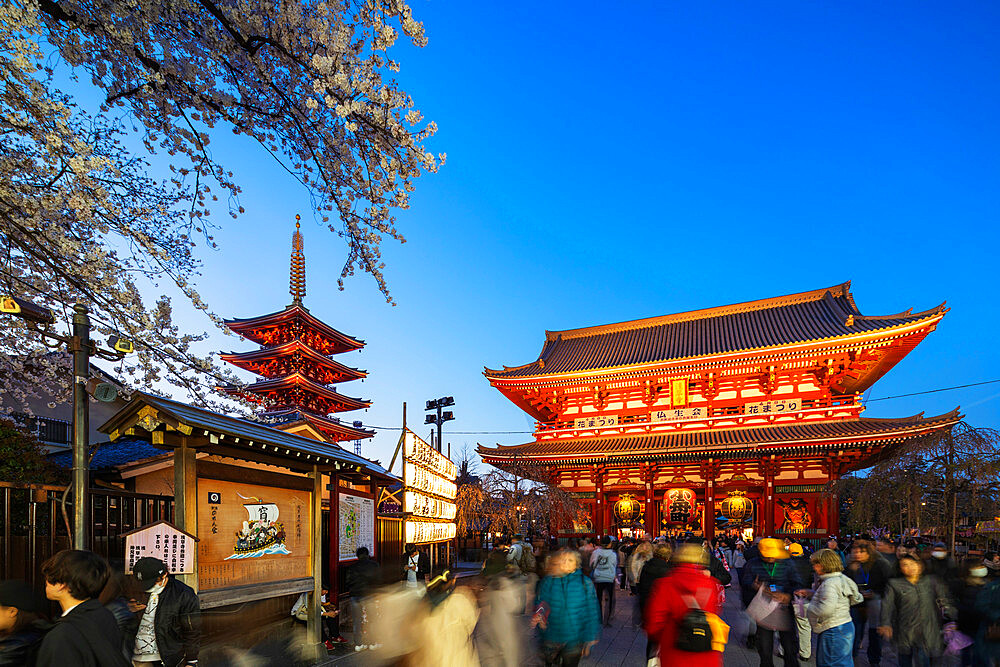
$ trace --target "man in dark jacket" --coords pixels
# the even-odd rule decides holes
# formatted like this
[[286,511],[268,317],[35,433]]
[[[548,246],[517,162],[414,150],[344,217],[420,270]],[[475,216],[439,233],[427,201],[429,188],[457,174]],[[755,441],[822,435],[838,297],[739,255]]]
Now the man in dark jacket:
[[[798,638],[790,603],[795,591],[804,587],[794,567],[788,559],[789,555],[782,541],[774,538],[764,538],[758,546],[760,556],[747,562],[741,585],[747,600],[752,600],[760,589],[764,588],[764,594],[782,604],[781,611],[789,616],[785,625],[791,629],[778,632],[784,655],[784,665],[791,667],[798,667]],[[761,667],[773,667],[773,654],[774,630],[762,626],[758,623],[755,641],[759,656]]]
[[363,546],[357,548],[356,553],[358,561],[347,570],[346,583],[351,601],[353,625],[353,638],[356,652],[373,646],[367,641],[369,620],[366,615],[370,612],[367,603],[368,597],[375,592],[380,583],[381,571],[378,563],[371,559],[368,548]]
[[168,574],[165,563],[155,558],[145,557],[137,560],[133,568],[133,576],[149,597],[144,605],[133,599],[129,601],[129,609],[136,615],[126,626],[134,662],[160,661],[165,667],[197,665],[200,645],[200,605],[198,597],[191,588]]
[[121,650],[122,638],[114,617],[97,598],[107,581],[110,571],[106,561],[95,553],[79,550],[66,550],[57,553],[43,563],[41,571],[46,583],[46,597],[58,603],[63,614],[42,641],[36,664],[40,667],[129,667]]
[[856,584],[865,601],[850,608],[855,628],[855,636],[852,650],[854,656],[858,655],[865,634],[864,630],[867,624],[869,638],[867,653],[869,664],[874,667],[880,664],[882,652],[880,636],[877,631],[881,607],[881,601],[884,597],[889,580],[894,576],[893,568],[887,560],[878,552],[869,540],[859,539],[852,544],[848,566],[844,574],[850,577]]

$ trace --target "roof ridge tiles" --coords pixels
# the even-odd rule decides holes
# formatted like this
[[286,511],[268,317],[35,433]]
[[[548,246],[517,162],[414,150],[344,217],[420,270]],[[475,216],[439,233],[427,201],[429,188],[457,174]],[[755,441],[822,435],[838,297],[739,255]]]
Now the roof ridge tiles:
[[[828,294],[833,298],[850,296],[850,280],[838,285],[791,294],[702,309],[693,310],[596,326],[554,331],[546,330],[546,341],[553,341],[559,338],[566,340],[579,337],[599,335],[605,333],[638,329],[693,320],[703,320],[720,316],[764,310],[799,303],[803,303],[821,300]],[[850,299],[852,306],[854,302]]]

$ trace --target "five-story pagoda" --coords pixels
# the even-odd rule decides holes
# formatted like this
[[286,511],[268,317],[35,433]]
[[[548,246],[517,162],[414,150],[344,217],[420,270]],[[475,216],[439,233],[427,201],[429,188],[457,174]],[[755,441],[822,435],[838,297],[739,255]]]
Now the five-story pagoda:
[[226,325],[237,334],[260,345],[260,349],[248,352],[221,354],[221,359],[264,378],[244,387],[226,387],[227,393],[240,396],[262,407],[261,416],[274,421],[277,428],[302,435],[332,442],[355,441],[372,437],[375,432],[362,428],[358,420],[349,425],[330,415],[369,407],[372,402],[340,394],[333,385],[366,377],[366,372],[343,364],[334,359],[334,355],[362,349],[364,343],[329,326],[312,315],[302,302],[306,293],[305,262],[299,216],[296,216],[296,229],[293,235],[290,277],[291,304],[281,311],[253,318],[226,320]]

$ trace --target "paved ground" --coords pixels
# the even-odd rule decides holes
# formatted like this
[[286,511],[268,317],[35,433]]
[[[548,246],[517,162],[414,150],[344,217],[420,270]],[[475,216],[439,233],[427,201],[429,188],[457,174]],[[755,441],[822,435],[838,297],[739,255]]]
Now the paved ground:
[[[645,634],[631,622],[635,598],[622,591],[616,591],[618,595],[611,627],[604,628],[599,644],[592,649],[592,654],[580,663],[588,667],[601,666],[642,667],[646,665],[645,651],[646,643]],[[727,592],[727,601],[721,616],[731,627],[730,639],[724,654],[724,666],[729,667],[757,667],[760,661],[756,652],[745,649],[747,621],[739,601],[739,592],[729,588]],[[354,667],[368,664],[364,652],[356,654],[345,649],[341,649],[321,665],[341,667]],[[897,667],[897,662],[893,647],[887,645],[883,650],[883,659],[881,664],[885,667]],[[870,667],[865,655],[866,641],[860,655],[855,660],[855,667]],[[532,633],[528,630],[526,617],[524,623],[524,647],[533,647]],[[534,667],[542,664],[529,648],[525,665]],[[958,664],[957,660],[941,659],[934,664],[945,667]],[[815,659],[801,663],[804,667],[815,667]],[[783,667],[784,661],[775,655],[775,665]],[[491,667],[490,663],[484,660],[483,667]]]

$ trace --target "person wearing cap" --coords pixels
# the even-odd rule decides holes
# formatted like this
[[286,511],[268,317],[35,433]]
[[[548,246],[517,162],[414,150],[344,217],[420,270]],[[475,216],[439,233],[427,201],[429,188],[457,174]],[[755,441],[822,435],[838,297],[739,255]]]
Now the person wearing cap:
[[[778,631],[784,655],[784,663],[786,667],[799,665],[798,657],[798,636],[790,604],[795,591],[802,589],[803,585],[795,569],[789,561],[789,553],[784,547],[783,541],[773,538],[763,538],[758,545],[759,556],[752,559],[748,562],[744,572],[743,588],[748,594],[752,594],[748,601],[763,588],[764,595],[781,604],[780,613],[787,614],[787,631]],[[758,622],[755,643],[760,659],[760,667],[773,667],[773,647],[775,630],[763,627]]]
[[34,666],[42,639],[50,626],[44,619],[44,601],[23,581],[10,580],[0,582],[0,667],[5,667],[17,665]]
[[128,663],[122,651],[122,636],[114,617],[97,599],[109,577],[110,569],[106,561],[99,555],[84,550],[64,550],[55,554],[42,564],[41,573],[45,580],[45,593],[47,598],[57,603],[61,610],[61,616],[41,642],[36,663],[37,667],[127,667]]
[[183,665],[197,665],[200,642],[200,607],[198,597],[190,587],[170,576],[163,561],[148,556],[137,560],[133,568],[133,575],[138,584],[150,596],[144,605],[133,599],[129,601],[129,609],[135,614],[134,618],[127,626],[133,664],[139,667],[175,667]]

